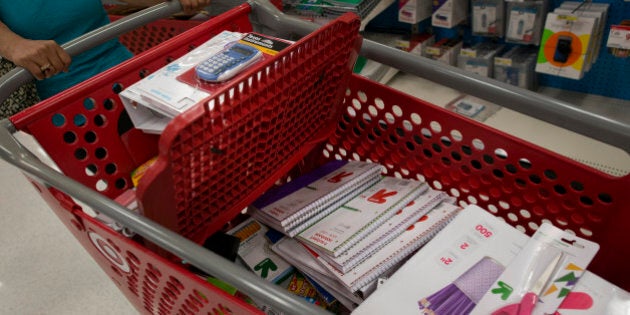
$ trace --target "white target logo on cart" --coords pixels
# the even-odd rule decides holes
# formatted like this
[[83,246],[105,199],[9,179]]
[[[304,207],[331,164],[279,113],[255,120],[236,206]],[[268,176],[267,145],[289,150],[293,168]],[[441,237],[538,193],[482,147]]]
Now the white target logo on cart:
[[130,273],[130,267],[126,261],[114,247],[104,238],[95,232],[89,231],[88,234],[89,237],[94,246],[98,249],[100,253],[119,269],[126,273]]

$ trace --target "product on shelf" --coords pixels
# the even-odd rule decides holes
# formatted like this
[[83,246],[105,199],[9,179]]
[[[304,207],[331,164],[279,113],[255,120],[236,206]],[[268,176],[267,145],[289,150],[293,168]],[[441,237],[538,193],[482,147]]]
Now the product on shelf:
[[541,37],[542,29],[547,11],[548,4],[547,0],[539,0],[535,1],[528,1],[524,2],[512,1],[507,1],[507,20],[505,41],[513,43],[538,45]]
[[505,32],[505,2],[502,0],[472,0],[471,4],[472,6],[472,33],[476,35],[494,37],[503,37]]
[[493,74],[494,79],[523,88],[533,90],[536,88],[537,83],[535,71],[534,71],[536,63],[538,48],[534,46],[522,46],[518,45],[505,52],[495,56]]
[[592,58],[593,48],[593,35],[598,19],[594,17],[548,13],[546,21],[543,36],[540,45],[539,54],[536,66],[536,72],[544,73],[574,79],[581,79],[590,68],[590,62]]
[[445,38],[438,41],[434,44],[425,48],[424,53],[425,57],[427,57],[444,63],[449,65],[456,66],[457,62],[457,58],[463,43],[460,39],[451,39]]
[[457,61],[457,65],[458,67],[473,73],[486,77],[490,77],[493,75],[494,57],[499,53],[500,53],[504,46],[502,45],[486,42],[478,43],[471,47],[461,49]]

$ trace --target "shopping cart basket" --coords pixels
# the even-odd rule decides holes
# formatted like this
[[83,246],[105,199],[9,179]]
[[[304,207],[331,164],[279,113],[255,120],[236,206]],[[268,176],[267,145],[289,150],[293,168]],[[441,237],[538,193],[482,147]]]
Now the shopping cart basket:
[[[223,226],[248,203],[233,194],[237,191],[250,192],[244,199],[255,198],[282,176],[307,171],[326,160],[338,158],[377,161],[386,166],[388,175],[422,179],[458,198],[460,204],[476,203],[530,234],[545,220],[600,243],[601,249],[590,270],[623,287],[630,288],[630,278],[624,271],[629,251],[624,243],[625,230],[628,176],[617,178],[592,169],[537,146],[359,76],[341,77],[343,97],[329,114],[335,118],[334,125],[323,124],[298,145],[289,143],[285,146],[271,141],[241,143],[255,135],[278,131],[271,138],[289,133],[296,137],[306,121],[298,120],[284,126],[274,109],[264,111],[227,102],[218,113],[201,104],[174,119],[160,138],[133,129],[118,131],[121,108],[114,93],[164,64],[164,57],[175,57],[186,53],[189,43],[199,44],[195,28],[113,69],[4,121],[0,130],[0,153],[4,159],[21,169],[72,233],[139,310],[151,313],[256,313],[256,309],[206,283],[174,261],[153,251],[153,247],[122,236],[81,211],[74,198],[137,232],[144,239],[278,309],[297,314],[322,312],[197,245],[203,238]],[[409,59],[408,54],[364,40],[360,53],[372,59],[421,75],[501,104],[519,106],[547,120],[570,121],[570,127],[588,131],[627,150],[628,131],[584,113],[573,113],[564,104],[506,85],[467,75],[462,71],[426,60]],[[251,107],[287,89],[294,96],[312,84],[314,92],[299,97],[311,100],[338,100],[334,92],[330,95],[317,91],[331,65],[309,64],[325,54],[312,54],[293,61],[306,63],[268,81],[274,84],[262,85],[256,100],[249,99],[252,89],[246,88],[234,98]],[[252,1],[210,22],[213,30],[251,30],[247,13],[254,22],[307,35],[315,26],[279,14],[262,1]],[[138,196],[151,219],[133,214],[111,200],[128,186],[128,172],[157,153],[160,159],[149,171],[138,189]],[[58,173],[39,161],[12,136],[17,129],[33,135],[65,173]],[[308,38],[333,35],[324,28],[297,44],[297,50],[324,45],[330,38],[308,42]],[[345,50],[349,55],[339,59],[339,69],[346,67],[353,50],[347,45]],[[272,167],[259,170],[249,165],[268,162]],[[124,70],[134,77],[112,81]],[[225,129],[236,134],[237,138],[222,137]],[[79,142],[78,150],[58,149]],[[101,130],[110,137],[100,136],[85,136]],[[151,196],[167,196],[168,202],[160,202]],[[300,89],[294,89],[297,83],[308,83]],[[328,118],[309,113],[324,122]],[[338,22],[352,25],[352,19]]]

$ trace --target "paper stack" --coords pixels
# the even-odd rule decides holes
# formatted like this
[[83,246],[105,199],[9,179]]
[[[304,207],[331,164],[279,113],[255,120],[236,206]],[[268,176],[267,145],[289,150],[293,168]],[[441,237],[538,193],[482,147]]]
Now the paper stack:
[[430,240],[456,216],[459,212],[460,208],[449,203],[441,203],[438,207],[434,209],[420,219],[413,222],[408,226],[406,230],[399,234],[379,249],[367,255],[367,258],[346,272],[342,272],[329,263],[326,259],[322,259],[323,255],[318,257],[323,266],[333,274],[349,291],[354,292],[368,286],[374,286],[379,277],[382,277],[394,272],[410,256]]
[[336,209],[342,204],[353,198],[366,188],[379,181],[383,170],[381,165],[374,163],[335,160],[328,163],[307,174],[301,176],[284,185],[276,187],[263,195],[247,210],[250,215],[269,226],[289,236],[294,236]]
[[[321,258],[337,270],[343,273],[348,272],[377,252],[417,222],[422,222],[431,221],[439,215],[432,214],[429,221],[427,213],[435,208],[438,204],[442,203],[447,196],[444,192],[433,190],[428,190],[422,195],[397,212],[389,219],[379,226],[373,231],[361,239],[353,246],[338,256],[334,257],[314,248]],[[455,206],[445,204],[440,207],[449,210]],[[434,222],[439,222],[439,219]]]
[[299,240],[317,248],[335,257],[346,251],[388,219],[395,215],[398,210],[400,210],[427,190],[428,186],[422,182],[392,177],[384,177],[380,181],[338,208],[322,219],[302,232],[297,236]]

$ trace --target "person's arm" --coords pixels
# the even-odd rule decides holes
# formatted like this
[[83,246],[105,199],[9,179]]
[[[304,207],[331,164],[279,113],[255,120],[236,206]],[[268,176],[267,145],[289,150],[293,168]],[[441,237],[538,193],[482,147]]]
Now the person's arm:
[[23,38],[8,28],[5,24],[0,21],[0,56],[7,59],[31,72],[36,79],[41,80],[52,76],[61,71],[67,71],[71,61],[70,57],[55,41],[49,40],[31,40]]
[[[212,0],[179,0],[182,6],[184,12],[189,13],[195,12],[196,10],[200,10],[209,5]],[[121,1],[130,5],[137,6],[147,7],[155,5],[159,3],[164,2],[164,0],[121,0]]]

